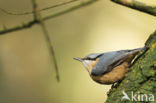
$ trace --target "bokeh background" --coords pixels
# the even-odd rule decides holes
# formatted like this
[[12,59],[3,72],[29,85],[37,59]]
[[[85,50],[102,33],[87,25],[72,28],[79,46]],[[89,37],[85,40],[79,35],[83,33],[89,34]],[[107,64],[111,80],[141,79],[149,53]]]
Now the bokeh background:
[[[75,11],[53,19],[48,20],[45,22],[51,38],[56,54],[60,75],[61,81],[58,83],[55,78],[55,72],[46,43],[45,39],[40,26],[36,25],[29,29],[13,32],[0,36],[0,103],[102,103],[107,99],[106,93],[111,87],[108,85],[101,85],[96,83],[92,81],[84,67],[78,62],[73,60],[73,57],[83,57],[89,53],[102,52],[125,49],[131,49],[144,46],[145,41],[151,33],[155,31],[156,27],[156,21],[155,17],[127,8],[111,2],[108,0],[100,0],[95,3],[84,8],[79,9]],[[0,7],[6,10],[17,12],[32,11],[31,0],[0,0]],[[0,10],[0,28],[2,29],[4,24],[8,27],[12,27],[28,21],[33,19],[32,15],[19,16],[15,15],[9,15],[4,13]],[[39,7],[41,8],[45,7],[62,2],[66,1],[68,0],[37,0]],[[53,9],[42,13],[42,17],[43,16],[62,10],[71,6],[80,3],[78,2],[72,4]],[[156,5],[156,1],[152,0],[139,0],[149,4]]]

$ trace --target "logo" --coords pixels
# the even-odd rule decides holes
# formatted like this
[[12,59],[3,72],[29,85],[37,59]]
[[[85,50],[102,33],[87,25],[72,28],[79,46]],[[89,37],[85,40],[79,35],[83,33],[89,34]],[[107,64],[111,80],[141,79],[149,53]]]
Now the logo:
[[129,97],[128,94],[124,91],[122,91],[123,95],[123,98],[122,96],[121,101],[127,101],[125,100],[130,101],[154,101],[154,95],[152,94],[143,94],[139,92],[138,92],[134,94],[133,90],[132,92],[131,90]]

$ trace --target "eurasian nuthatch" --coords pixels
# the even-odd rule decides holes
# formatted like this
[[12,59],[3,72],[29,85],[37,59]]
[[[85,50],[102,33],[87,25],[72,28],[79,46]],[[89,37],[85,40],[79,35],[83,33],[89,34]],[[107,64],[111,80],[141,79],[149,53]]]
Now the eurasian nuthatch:
[[84,67],[86,68],[90,75],[93,80],[99,83],[104,84],[112,84],[121,81],[124,77],[126,73],[128,70],[128,68],[130,65],[135,56],[142,50],[146,48],[147,47],[142,48],[139,48],[131,50],[126,50],[114,51],[103,53],[96,53],[90,54],[87,56],[83,58],[73,58],[83,63]]

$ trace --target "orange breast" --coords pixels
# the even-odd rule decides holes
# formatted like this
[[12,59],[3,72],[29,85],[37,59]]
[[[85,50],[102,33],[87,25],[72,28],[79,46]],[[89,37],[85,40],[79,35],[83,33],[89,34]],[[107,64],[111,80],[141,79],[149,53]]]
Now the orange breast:
[[99,59],[95,59],[97,60],[95,61],[90,65],[89,64],[89,69],[88,67],[89,70],[90,75],[91,73],[91,72],[94,67],[97,63]]
[[126,62],[122,63],[122,64],[118,66],[113,69],[111,69],[113,70],[101,76],[91,76],[93,80],[99,83],[104,84],[112,84],[123,79],[125,75],[128,70],[128,64],[129,63]]

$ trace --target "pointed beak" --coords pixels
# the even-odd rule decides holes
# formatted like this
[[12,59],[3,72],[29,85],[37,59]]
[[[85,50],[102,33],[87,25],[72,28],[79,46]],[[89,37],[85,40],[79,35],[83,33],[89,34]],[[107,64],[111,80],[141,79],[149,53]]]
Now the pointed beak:
[[76,57],[77,58],[72,58],[76,60],[77,60],[81,62],[83,61],[82,58]]

